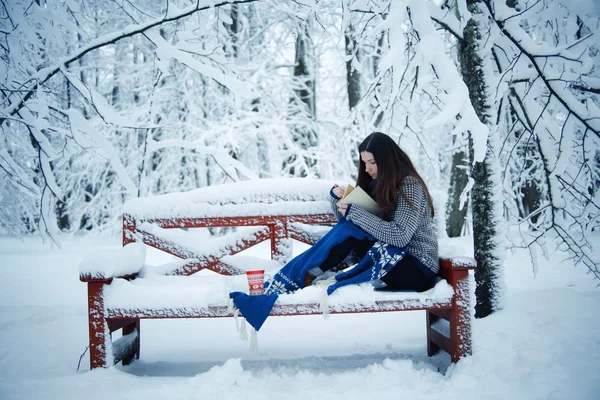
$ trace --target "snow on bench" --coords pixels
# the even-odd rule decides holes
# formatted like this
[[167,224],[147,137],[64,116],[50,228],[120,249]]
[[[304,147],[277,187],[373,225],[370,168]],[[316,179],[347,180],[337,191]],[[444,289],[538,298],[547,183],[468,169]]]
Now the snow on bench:
[[[228,306],[228,294],[233,291],[247,292],[248,287],[245,275],[231,276],[162,276],[141,270],[142,279],[129,280],[123,279],[114,279],[104,292],[104,303],[109,318],[128,317],[150,318],[168,314],[171,318],[202,317],[222,317],[231,316]],[[371,308],[383,311],[388,306],[393,307],[395,302],[400,302],[408,309],[421,309],[436,305],[443,306],[450,306],[453,293],[452,287],[442,279],[434,288],[424,293],[408,292],[387,292],[375,291],[370,284],[348,286],[341,288],[328,298],[329,311],[335,313],[358,311]],[[299,306],[305,306],[303,314],[318,305],[323,295],[324,287],[311,286],[292,294],[284,294],[279,297],[272,315],[286,315]],[[316,313],[322,312],[317,308]]]
[[[266,179],[203,188],[184,193],[176,193],[132,200],[126,203],[123,221],[123,248],[113,252],[89,255],[80,264],[80,279],[88,284],[90,352],[90,368],[106,367],[120,361],[127,365],[140,355],[139,335],[140,318],[209,318],[233,316],[227,300],[231,291],[247,291],[246,269],[264,269],[273,274],[291,257],[291,240],[295,239],[311,245],[326,233],[329,227],[323,225],[337,222],[330,211],[328,195],[332,182],[308,179]],[[471,352],[470,296],[468,272],[475,265],[471,258],[452,257],[440,260],[442,279],[428,292],[377,292],[369,284],[344,286],[327,298],[327,313],[350,313],[419,310],[427,310],[427,341],[429,356],[442,349],[449,353],[454,363]],[[281,295],[272,311],[271,316],[323,314],[321,301],[324,288],[312,285],[293,294]],[[146,266],[142,242],[176,256],[182,260],[159,266]],[[271,243],[271,260],[233,255],[266,240]],[[221,237],[208,236],[196,228],[235,227],[235,231]],[[110,333],[123,328],[123,336],[113,344]],[[203,269],[209,273],[195,274]]]
[[151,197],[139,198],[128,201],[124,206],[124,213],[141,220],[166,219],[174,219],[180,221],[197,218],[216,217],[272,216],[330,214],[328,195],[334,182],[330,181],[305,178],[288,178],[284,179],[260,179],[206,187],[181,193],[173,193]]

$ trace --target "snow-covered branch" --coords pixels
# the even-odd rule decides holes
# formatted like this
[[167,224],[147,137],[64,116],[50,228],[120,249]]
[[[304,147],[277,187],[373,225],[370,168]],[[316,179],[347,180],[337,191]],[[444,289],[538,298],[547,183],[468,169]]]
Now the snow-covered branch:
[[[568,90],[570,86],[550,75],[555,70],[551,69],[549,74],[545,69],[549,63],[548,58],[557,57],[569,62],[577,63],[578,76],[586,73],[585,67],[586,63],[583,58],[588,49],[588,45],[581,52],[576,52],[572,49],[581,44],[588,42],[592,44],[597,43],[600,36],[596,33],[590,34],[581,39],[563,46],[550,49],[546,46],[537,45],[525,31],[519,23],[519,19],[514,19],[507,17],[503,20],[493,19],[505,38],[509,40],[520,52],[517,57],[525,57],[536,72],[536,77],[544,83],[546,90],[563,106],[566,111],[574,117],[590,132],[600,138],[600,122],[589,109],[573,96]],[[492,17],[501,3],[497,2],[492,7],[492,1],[484,1]]]
[[[73,54],[65,57],[54,65],[40,69],[36,74],[29,79],[32,83],[28,89],[21,89],[17,92],[13,93],[11,97],[17,97],[17,100],[11,102],[9,106],[0,111],[0,126],[4,121],[4,117],[11,116],[20,111],[27,101],[35,94],[39,87],[47,82],[52,78],[63,68],[68,65],[77,61],[89,53],[93,51],[122,40],[139,34],[147,32],[156,27],[188,17],[200,11],[211,9],[228,5],[236,4],[251,3],[259,0],[233,0],[216,3],[212,0],[198,0],[194,5],[183,9],[179,9],[171,7],[165,15],[146,22],[130,25],[118,31],[103,35],[95,39],[87,45],[80,48]],[[233,87],[231,92],[237,92]],[[243,94],[243,91],[236,94]]]
[[230,178],[235,181],[239,180],[237,173],[234,171],[239,171],[240,172],[249,179],[258,179],[258,176],[237,160],[234,159],[222,149],[188,141],[175,139],[157,141],[151,140],[148,143],[147,151],[151,153],[156,152],[162,149],[177,147],[192,149],[200,154],[212,156],[217,163]]

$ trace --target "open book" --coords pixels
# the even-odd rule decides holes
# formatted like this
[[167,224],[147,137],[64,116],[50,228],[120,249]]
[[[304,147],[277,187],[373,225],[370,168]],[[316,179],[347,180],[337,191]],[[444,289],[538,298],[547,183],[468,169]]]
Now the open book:
[[354,204],[360,207],[373,214],[377,214],[379,211],[379,207],[376,201],[367,194],[362,188],[358,186],[356,188],[349,184],[347,186],[343,196],[340,200],[337,201],[337,204]]

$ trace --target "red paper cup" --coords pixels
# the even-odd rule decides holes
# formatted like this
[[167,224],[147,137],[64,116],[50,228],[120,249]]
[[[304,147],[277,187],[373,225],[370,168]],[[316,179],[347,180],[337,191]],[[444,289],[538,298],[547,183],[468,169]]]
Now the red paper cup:
[[249,289],[249,295],[259,295],[263,294],[264,290],[264,270],[252,270],[250,271],[246,271],[248,281]]

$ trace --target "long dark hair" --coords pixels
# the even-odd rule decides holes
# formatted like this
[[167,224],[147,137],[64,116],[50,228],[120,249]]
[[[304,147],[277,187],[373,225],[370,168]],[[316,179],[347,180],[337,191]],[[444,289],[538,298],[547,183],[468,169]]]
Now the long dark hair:
[[[423,187],[431,213],[431,217],[434,218],[434,211],[432,199],[426,185],[421,177],[416,170],[412,162],[406,153],[398,146],[394,140],[384,133],[378,132],[374,132],[365,138],[358,148],[359,153],[366,152],[372,153],[377,166],[377,182],[375,192],[375,197],[385,217],[390,217],[397,207],[397,190],[399,190],[403,198],[410,206],[415,208],[405,194],[403,188],[403,181],[408,176],[414,177]],[[359,186],[368,192],[369,183],[373,180],[370,175],[366,172],[365,164],[360,156],[359,158],[357,186]]]

